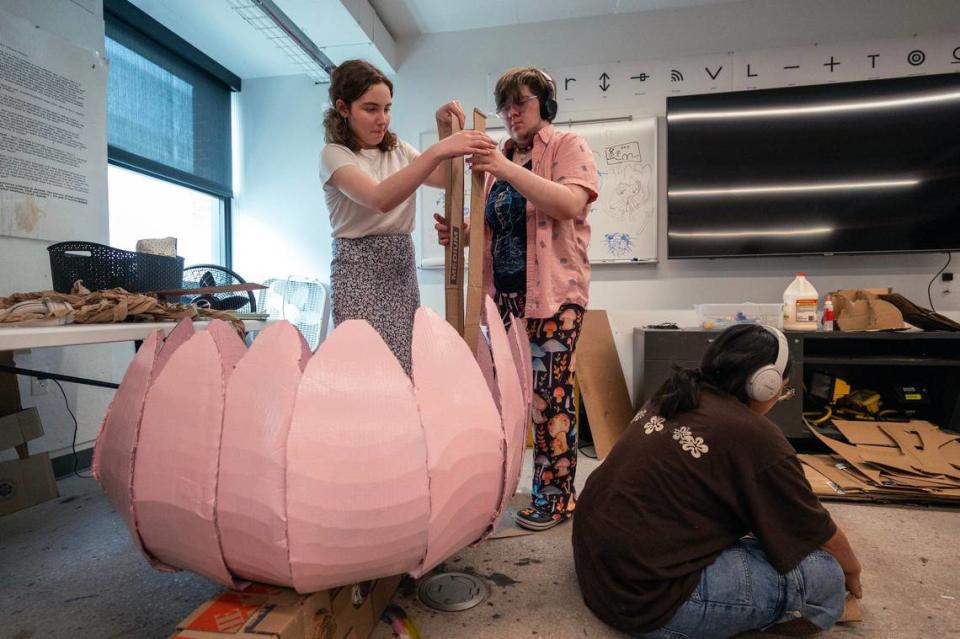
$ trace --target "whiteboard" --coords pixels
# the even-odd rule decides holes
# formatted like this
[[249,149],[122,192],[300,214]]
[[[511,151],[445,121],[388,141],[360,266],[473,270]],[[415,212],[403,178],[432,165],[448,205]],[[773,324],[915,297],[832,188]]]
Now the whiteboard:
[[[622,123],[574,125],[568,127],[583,136],[593,152],[598,171],[598,199],[592,204],[588,217],[591,228],[591,240],[587,250],[590,263],[651,262],[657,259],[657,206],[658,202],[657,155],[657,118],[646,118]],[[433,218],[434,213],[444,214],[444,193],[442,189],[423,187],[418,192],[418,231],[420,242],[420,268],[443,268],[444,249],[437,244]],[[420,135],[421,151],[438,140],[436,132],[425,132]],[[470,174],[468,169],[465,173],[465,216],[470,200]],[[489,132],[498,141],[506,135],[501,129]],[[561,130],[569,125],[556,124]]]

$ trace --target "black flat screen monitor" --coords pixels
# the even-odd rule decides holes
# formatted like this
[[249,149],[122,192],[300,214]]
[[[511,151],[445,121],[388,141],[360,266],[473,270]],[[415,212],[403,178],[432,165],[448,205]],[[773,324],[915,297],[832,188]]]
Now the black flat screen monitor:
[[960,249],[960,73],[821,85],[676,97],[667,100],[668,248],[669,258],[893,252],[938,252]]

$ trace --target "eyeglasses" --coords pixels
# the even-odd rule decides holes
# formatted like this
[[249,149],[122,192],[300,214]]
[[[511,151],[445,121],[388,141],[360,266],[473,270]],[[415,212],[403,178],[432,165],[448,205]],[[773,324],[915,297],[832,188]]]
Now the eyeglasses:
[[530,101],[537,98],[538,96],[533,95],[529,96],[525,96],[520,98],[515,101],[510,101],[506,102],[497,109],[497,114],[502,118],[506,116],[506,114],[514,110],[519,111]]
[[783,388],[780,394],[777,399],[780,401],[784,401],[792,399],[796,396],[796,389],[788,386]]

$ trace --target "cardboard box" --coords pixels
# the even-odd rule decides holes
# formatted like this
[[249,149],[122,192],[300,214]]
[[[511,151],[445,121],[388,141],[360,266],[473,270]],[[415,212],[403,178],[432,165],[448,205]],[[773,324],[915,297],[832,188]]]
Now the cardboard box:
[[375,628],[380,616],[399,584],[401,577],[396,576],[301,596],[293,590],[253,583],[242,591],[230,591],[219,594],[206,602],[180,623],[171,639],[367,639]]
[[[36,408],[31,408],[9,415],[0,417],[0,451],[20,446],[31,440],[41,437],[44,433],[39,415]],[[21,455],[22,459],[27,455]]]
[[57,486],[52,467],[47,453],[39,453],[29,457],[0,463],[0,516],[8,514],[58,497]]
[[[0,372],[0,417],[19,412],[22,408],[20,401],[20,395],[17,376],[15,374]],[[0,351],[0,365],[15,367],[12,351]]]

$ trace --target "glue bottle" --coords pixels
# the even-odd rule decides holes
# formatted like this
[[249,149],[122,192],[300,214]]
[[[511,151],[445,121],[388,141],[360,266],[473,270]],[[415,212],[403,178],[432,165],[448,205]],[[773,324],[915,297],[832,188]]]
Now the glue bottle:
[[825,332],[829,332],[834,330],[834,310],[832,300],[830,295],[827,295],[824,302],[824,306],[822,318],[822,330]]
[[783,295],[783,306],[784,330],[805,330],[816,331],[818,327],[817,316],[817,308],[819,300],[819,296],[815,288],[806,278],[805,273],[799,271],[792,283],[788,286]]

